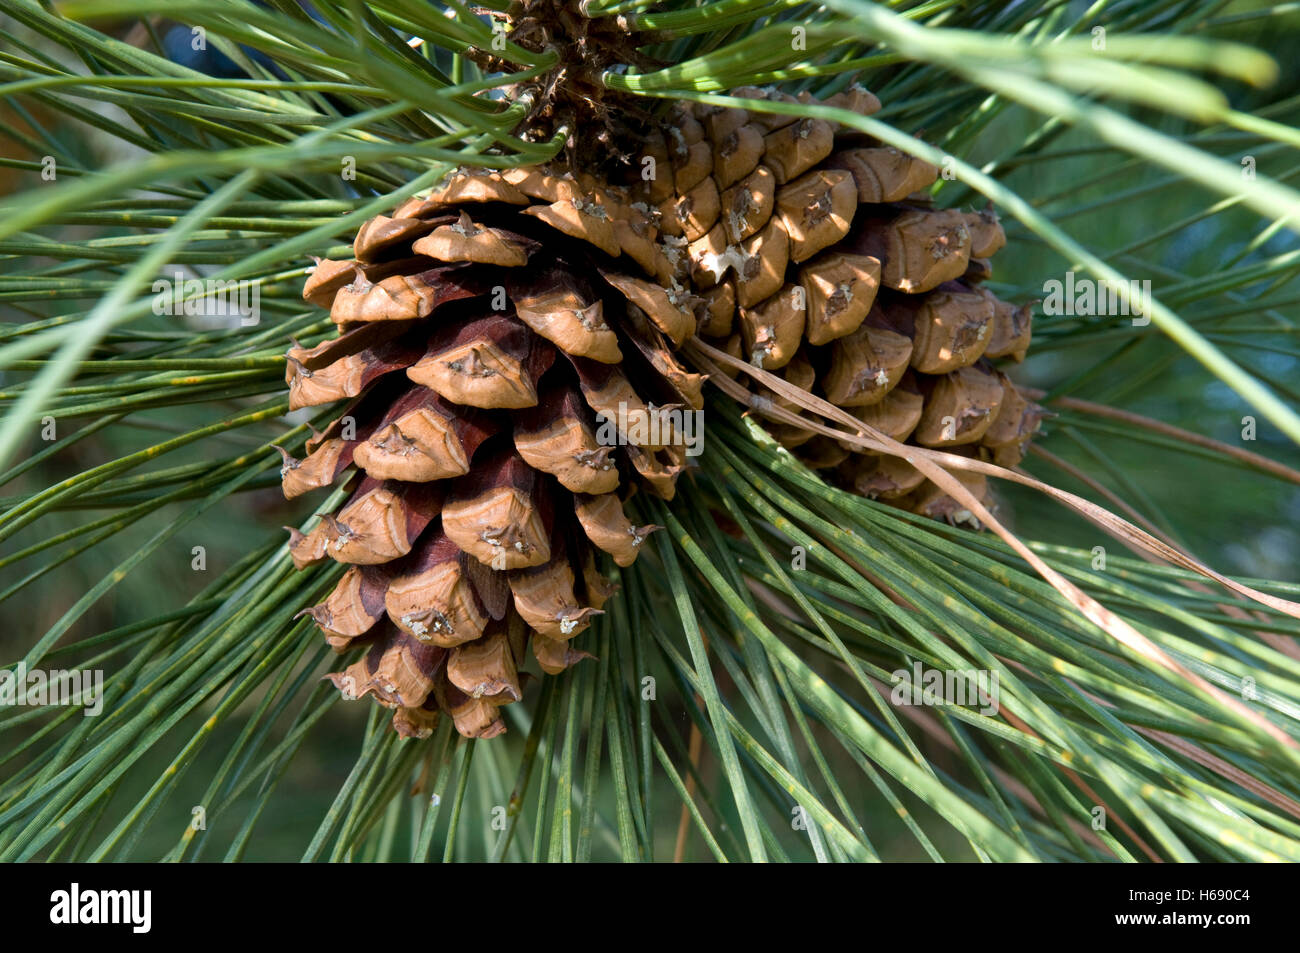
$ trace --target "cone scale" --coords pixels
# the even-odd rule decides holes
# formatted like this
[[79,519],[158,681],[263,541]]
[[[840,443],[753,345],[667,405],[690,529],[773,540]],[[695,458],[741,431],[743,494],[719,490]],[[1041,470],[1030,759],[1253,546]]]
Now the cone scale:
[[[312,348],[294,347],[287,354],[286,380],[293,409],[349,401],[336,421],[309,442],[305,460],[284,455],[283,484],[287,498],[349,480],[350,498],[305,534],[291,530],[290,553],[299,569],[331,559],[348,567],[331,596],[305,609],[337,652],[364,648],[361,658],[330,677],[347,698],[367,697],[394,710],[393,727],[404,736],[425,737],[443,713],[469,738],[503,733],[500,707],[521,699],[529,656],[549,675],[589,657],[576,645],[613,591],[596,566],[600,553],[630,567],[654,527],[634,525],[624,505],[637,492],[672,500],[688,457],[664,410],[701,411],[710,397],[704,379],[676,351],[692,335],[752,362],[899,440],[1014,466],[1043,415],[993,363],[1023,358],[1031,335],[1029,310],[1000,301],[980,285],[1005,237],[993,211],[934,210],[923,192],[938,177],[936,167],[821,119],[684,105],[642,137],[648,178],[618,183],[560,167],[456,171],[439,188],[361,226],[349,261],[318,261],[303,298],[329,311],[339,333]],[[793,425],[768,427],[790,451],[843,488],[938,518],[961,521],[971,516],[898,457],[872,455]],[[874,95],[857,86],[825,102],[868,115],[880,107]],[[800,102],[783,94],[748,87],[734,95]],[[983,480],[969,480],[968,489],[986,498]]]

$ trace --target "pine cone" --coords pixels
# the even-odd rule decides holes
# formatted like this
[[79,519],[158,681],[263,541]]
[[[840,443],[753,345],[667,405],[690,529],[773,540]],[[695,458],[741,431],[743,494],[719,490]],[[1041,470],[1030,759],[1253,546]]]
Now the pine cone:
[[[369,696],[395,710],[393,726],[405,736],[425,736],[442,710],[467,737],[492,737],[505,729],[497,708],[519,698],[526,650],[552,675],[586,656],[571,646],[612,592],[596,568],[596,549],[628,567],[654,526],[633,526],[623,504],[638,489],[670,501],[687,459],[679,414],[702,411],[704,377],[680,363],[674,351],[695,334],[831,401],[895,438],[1015,464],[1042,414],[988,360],[1023,356],[1030,339],[1030,310],[1007,305],[979,286],[1005,237],[992,212],[935,211],[916,193],[936,180],[935,167],[817,119],[710,108],[681,108],[646,140],[647,178],[624,184],[546,168],[456,172],[439,191],[362,225],[350,261],[319,261],[303,297],[329,310],[339,336],[286,354],[292,409],[351,399],[341,416],[309,442],[306,460],[284,455],[283,486],[288,498],[325,486],[355,467],[351,499],[305,535],[291,529],[290,553],[299,569],[328,558],[350,566],[328,600],[307,610],[337,651],[367,645],[366,655],[331,678],[347,697]],[[962,510],[898,458],[872,455],[798,427],[772,425],[782,443],[853,490],[939,517],[963,519]],[[867,114],[880,108],[875,96],[857,87],[826,102]],[[748,88],[737,95],[788,97]]]

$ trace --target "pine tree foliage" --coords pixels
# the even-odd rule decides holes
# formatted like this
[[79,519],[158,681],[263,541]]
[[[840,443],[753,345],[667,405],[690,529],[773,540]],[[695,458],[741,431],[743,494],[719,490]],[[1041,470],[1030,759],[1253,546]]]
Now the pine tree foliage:
[[[741,0],[490,4],[210,0],[0,0],[1,207],[0,332],[0,594],[19,630],[3,647],[8,671],[102,670],[102,714],[55,706],[0,706],[0,859],[237,859],[274,856],[303,772],[332,795],[291,852],[309,860],[1293,860],[1300,856],[1300,585],[1285,579],[1220,576],[1231,550],[1215,536],[1281,530],[1298,482],[1295,368],[1297,91],[1269,55],[1288,10],[1212,2],[998,3]],[[349,261],[358,228],[467,169],[514,174],[604,149],[631,164],[622,116],[648,122],[683,103],[821,120],[937,170],[924,202],[975,217],[992,202],[1008,239],[982,286],[1004,302],[1049,298],[1054,278],[1110,295],[1114,308],[1040,306],[1015,387],[1050,413],[1019,471],[987,479],[998,508],[966,491],[988,461],[919,447],[914,463],[936,489],[974,505],[979,531],[858,495],[777,439],[796,424],[837,445],[887,455],[895,450],[850,414],[704,338],[684,342],[681,358],[708,372],[705,452],[681,476],[671,501],[642,492],[625,503],[632,524],[658,524],[633,565],[600,564],[619,588],[574,644],[592,657],[528,686],[500,712],[503,737],[466,739],[443,717],[426,738],[399,737],[382,706],[349,706],[323,674],[344,669],[303,609],[326,602],[345,568],[328,559],[297,570],[279,524],[307,532],[349,499],[344,486],[285,504],[280,473],[340,412],[334,403],[291,410],[284,351],[334,339],[334,322],[300,295],[314,260]],[[956,704],[899,703],[900,675],[997,690]],[[257,320],[202,320],[231,288],[257,289]],[[858,83],[881,101],[877,113],[843,108]],[[560,21],[582,47],[547,44],[542,26]],[[760,101],[734,92],[754,85],[783,91]]]

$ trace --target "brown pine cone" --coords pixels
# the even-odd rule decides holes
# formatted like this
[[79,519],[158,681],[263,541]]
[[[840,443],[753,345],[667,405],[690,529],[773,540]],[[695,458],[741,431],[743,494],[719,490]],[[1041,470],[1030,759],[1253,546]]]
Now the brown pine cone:
[[[597,549],[628,567],[653,527],[632,525],[623,504],[637,488],[670,501],[687,458],[706,379],[677,360],[676,349],[694,334],[840,406],[898,440],[972,453],[1006,466],[1017,463],[1042,414],[989,360],[1023,357],[1030,338],[1030,313],[999,301],[979,284],[1005,237],[992,212],[935,211],[916,192],[935,182],[936,168],[819,119],[715,108],[681,108],[646,140],[646,179],[620,185],[550,168],[456,172],[440,190],[363,224],[349,261],[319,261],[303,297],[330,311],[338,337],[286,354],[292,408],[352,400],[339,418],[309,442],[305,460],[284,456],[283,491],[291,498],[355,472],[351,499],[305,535],[292,530],[290,552],[299,569],[328,558],[350,566],[329,598],[308,611],[337,651],[368,645],[364,657],[331,677],[347,697],[369,696],[395,710],[393,724],[405,736],[425,736],[441,710],[469,737],[492,737],[505,729],[497,708],[519,698],[527,650],[550,675],[586,656],[571,646],[612,593],[594,563]],[[963,519],[961,510],[899,458],[871,455],[797,427],[773,424],[778,440],[850,489],[942,518]],[[880,107],[874,96],[857,87],[826,102],[869,114]],[[784,96],[746,88],[741,97]]]

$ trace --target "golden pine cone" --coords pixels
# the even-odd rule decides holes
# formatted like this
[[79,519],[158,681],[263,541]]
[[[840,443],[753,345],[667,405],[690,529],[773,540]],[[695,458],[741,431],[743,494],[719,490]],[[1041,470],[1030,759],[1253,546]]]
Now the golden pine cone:
[[[670,411],[702,411],[704,377],[680,363],[674,352],[693,334],[815,393],[892,437],[1015,465],[1042,415],[989,360],[1023,357],[1030,339],[1030,311],[1001,302],[979,284],[1006,237],[992,212],[937,211],[917,192],[936,181],[935,167],[820,119],[684,106],[646,140],[645,178],[623,185],[545,167],[454,173],[441,189],[361,226],[349,261],[319,261],[303,297],[329,310],[339,336],[286,354],[292,408],[353,399],[342,415],[309,442],[306,460],[286,456],[281,476],[287,498],[328,485],[354,467],[356,485],[348,502],[305,535],[291,529],[290,553],[299,569],[328,558],[350,566],[328,599],[308,611],[336,650],[368,644],[366,656],[330,677],[349,698],[367,695],[395,710],[394,727],[405,736],[425,736],[442,710],[467,737],[492,737],[505,729],[497,708],[519,698],[527,647],[549,675],[586,656],[571,645],[612,592],[595,567],[595,549],[629,566],[653,526],[633,526],[622,505],[637,487],[670,501],[686,461],[685,440]],[[867,454],[796,426],[769,426],[783,444],[854,491],[949,520],[968,515],[900,458]],[[826,101],[867,115],[880,107],[875,96],[857,86]],[[796,99],[756,88],[736,95]]]

